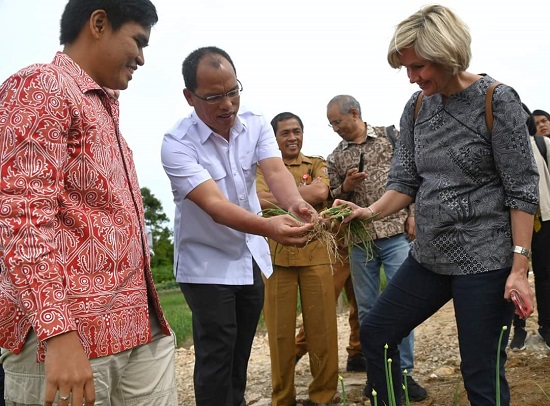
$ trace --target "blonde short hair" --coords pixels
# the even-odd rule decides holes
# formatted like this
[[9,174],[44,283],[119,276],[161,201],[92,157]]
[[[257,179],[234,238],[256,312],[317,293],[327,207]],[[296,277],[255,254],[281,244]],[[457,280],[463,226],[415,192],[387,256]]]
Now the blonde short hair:
[[391,67],[400,68],[400,55],[402,49],[412,48],[419,57],[447,68],[454,74],[467,69],[471,59],[471,37],[468,26],[453,12],[449,8],[439,5],[428,5],[398,24],[388,50],[387,60]]

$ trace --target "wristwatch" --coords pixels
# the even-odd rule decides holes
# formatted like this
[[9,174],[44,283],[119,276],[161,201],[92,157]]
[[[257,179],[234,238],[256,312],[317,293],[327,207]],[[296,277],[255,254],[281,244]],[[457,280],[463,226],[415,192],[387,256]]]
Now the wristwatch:
[[530,258],[531,254],[531,250],[520,246],[514,245],[512,248],[512,252],[520,254],[528,258]]

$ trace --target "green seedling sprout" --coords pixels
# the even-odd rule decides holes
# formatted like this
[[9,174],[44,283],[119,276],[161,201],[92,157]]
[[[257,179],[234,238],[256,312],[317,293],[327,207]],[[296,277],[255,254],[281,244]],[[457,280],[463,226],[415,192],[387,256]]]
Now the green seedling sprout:
[[408,391],[407,379],[406,378],[408,374],[408,372],[405,368],[405,370],[403,370],[403,382],[402,387],[404,391],[405,397],[405,402],[407,406],[410,406],[410,401]]
[[500,393],[500,354],[502,343],[502,339],[504,334],[508,327],[505,325],[504,327],[503,325],[500,334],[497,348],[496,367],[496,406],[500,406],[500,402],[501,398]]
[[345,406],[347,405],[347,396],[345,387],[344,378],[340,375],[338,375],[338,378],[341,384],[342,392],[342,404]]

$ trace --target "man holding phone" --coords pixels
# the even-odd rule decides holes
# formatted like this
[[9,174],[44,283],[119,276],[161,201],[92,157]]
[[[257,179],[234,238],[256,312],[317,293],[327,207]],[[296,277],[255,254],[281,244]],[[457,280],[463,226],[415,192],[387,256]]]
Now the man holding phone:
[[[348,200],[362,207],[368,207],[384,194],[393,153],[395,140],[400,134],[391,127],[391,131],[383,127],[374,127],[363,121],[359,102],[354,97],[347,95],[337,95],[327,104],[327,116],[330,127],[343,139],[327,158],[327,165],[330,182],[331,194],[333,198]],[[359,320],[360,324],[374,304],[380,293],[380,274],[383,267],[386,278],[390,280],[407,256],[409,251],[409,241],[415,238],[414,215],[414,206],[409,207],[375,222],[369,225],[369,232],[373,237],[374,257],[368,258],[359,241],[347,241],[352,247],[350,251],[351,275],[358,307]],[[408,393],[410,401],[419,401],[427,398],[427,391],[412,378],[411,373],[414,366],[414,334],[412,333],[399,345],[401,368],[408,371],[407,382]]]

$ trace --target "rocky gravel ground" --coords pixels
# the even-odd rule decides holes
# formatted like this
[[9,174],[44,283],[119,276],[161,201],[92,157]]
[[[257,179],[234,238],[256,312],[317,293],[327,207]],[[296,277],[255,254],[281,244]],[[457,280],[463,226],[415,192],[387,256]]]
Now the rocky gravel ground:
[[[452,302],[446,306],[416,329],[414,378],[428,390],[430,396],[425,400],[415,404],[421,406],[433,405],[438,406],[469,405],[462,384],[459,367],[460,362]],[[530,333],[527,342],[528,349],[521,351],[510,351],[507,366],[507,374],[512,394],[512,406],[550,405],[550,353],[543,344],[539,337],[534,335],[537,327],[535,314],[528,321],[527,328]],[[248,382],[246,397],[248,405],[261,406],[270,406],[270,395],[271,387],[269,350],[266,331],[259,331],[256,336],[249,365]],[[345,373],[346,348],[349,331],[345,309],[338,317],[340,360],[340,372],[343,378],[348,405],[366,405],[370,403],[362,394],[366,376],[362,373]],[[192,346],[188,348],[180,348],[177,353],[177,367],[179,394],[179,406],[195,405],[193,394],[193,378],[194,355]],[[308,406],[307,386],[310,381],[309,361],[306,355],[297,365],[295,381],[296,385],[298,405]],[[341,389],[335,398],[333,404],[343,405]]]

